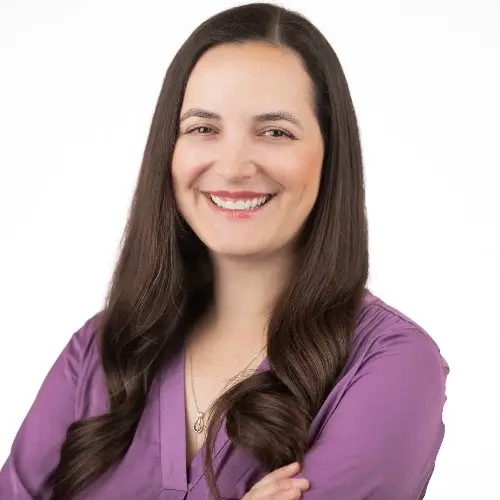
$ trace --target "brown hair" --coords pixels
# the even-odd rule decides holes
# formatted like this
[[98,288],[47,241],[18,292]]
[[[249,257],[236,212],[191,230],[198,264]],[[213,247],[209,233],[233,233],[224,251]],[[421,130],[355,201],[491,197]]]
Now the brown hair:
[[101,360],[109,398],[109,413],[71,423],[61,450],[60,461],[50,480],[53,500],[69,500],[118,462],[127,452],[144,409],[151,384],[160,369],[178,352],[186,333],[200,317],[212,297],[212,274],[207,250],[179,214],[174,199],[170,166],[178,131],[179,115],[186,84],[193,66],[204,52],[217,45],[261,41],[291,49],[299,55],[314,85],[315,109],[325,145],[324,161],[318,198],[301,234],[297,269],[272,312],[268,330],[268,357],[270,370],[256,373],[231,388],[214,403],[207,432],[205,462],[207,478],[213,497],[220,498],[212,464],[213,444],[225,415],[230,441],[250,452],[269,471],[291,462],[302,460],[308,448],[308,427],[342,370],[347,358],[368,275],[368,249],[362,157],[356,118],[347,83],[337,56],[323,35],[301,15],[271,4],[257,3],[237,7],[217,14],[200,25],[179,50],[167,71],[153,118],[118,260],[98,330]]

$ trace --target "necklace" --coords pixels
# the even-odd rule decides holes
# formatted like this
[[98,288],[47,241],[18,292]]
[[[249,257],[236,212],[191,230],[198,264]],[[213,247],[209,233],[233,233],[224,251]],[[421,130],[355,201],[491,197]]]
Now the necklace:
[[[205,428],[205,423],[204,419],[206,411],[205,412],[201,412],[195,395],[193,378],[192,369],[192,351],[190,354],[190,371],[191,387],[192,393],[196,408],[198,414],[193,426],[194,431],[199,434],[203,432]],[[221,391],[221,394],[232,381],[238,378],[241,374],[247,370],[262,352],[266,346],[264,345],[261,349],[243,369],[225,385]]]

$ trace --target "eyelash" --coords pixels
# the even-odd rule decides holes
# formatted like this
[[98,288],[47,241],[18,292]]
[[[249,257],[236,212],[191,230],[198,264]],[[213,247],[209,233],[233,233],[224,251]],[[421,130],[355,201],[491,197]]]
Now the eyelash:
[[[265,131],[264,133],[271,132],[278,132],[283,135],[277,137],[275,136],[271,136],[272,138],[283,139],[295,139],[295,136],[289,132],[282,129],[277,128],[273,128]],[[214,130],[207,126],[198,126],[190,129],[185,132],[186,135],[191,134],[201,135],[205,135],[207,133],[200,133],[199,130],[201,129],[205,129],[209,131]]]

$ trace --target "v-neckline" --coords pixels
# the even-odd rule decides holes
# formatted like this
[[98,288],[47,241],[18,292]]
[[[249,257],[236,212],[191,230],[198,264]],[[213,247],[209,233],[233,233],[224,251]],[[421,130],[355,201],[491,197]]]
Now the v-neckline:
[[[186,342],[184,342],[179,351],[172,359],[168,366],[161,372],[160,395],[160,420],[159,424],[160,438],[160,453],[162,469],[162,481],[164,489],[172,489],[186,492],[194,487],[204,475],[204,455],[206,448],[204,441],[194,456],[189,465],[187,465],[187,438],[185,392],[185,382]],[[215,442],[214,451],[214,459],[229,442],[224,420]],[[253,372],[259,372],[269,368],[268,359],[266,356]]]

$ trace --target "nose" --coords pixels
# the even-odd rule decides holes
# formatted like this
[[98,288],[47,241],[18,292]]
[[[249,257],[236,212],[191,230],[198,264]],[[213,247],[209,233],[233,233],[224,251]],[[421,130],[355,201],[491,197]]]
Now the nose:
[[233,138],[227,139],[222,144],[215,162],[214,163],[215,172],[228,183],[251,178],[257,172],[257,167],[251,156],[251,148],[245,139],[240,139]]

